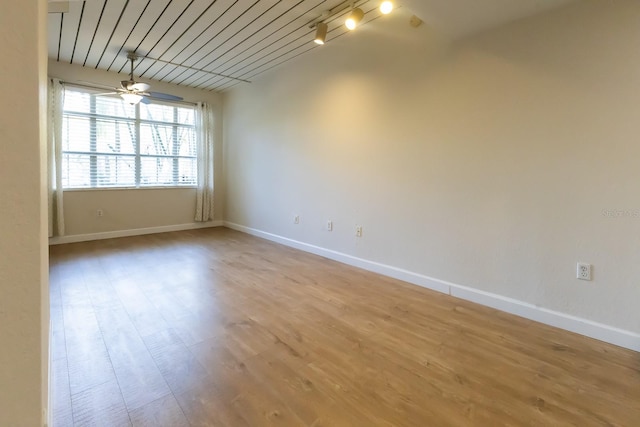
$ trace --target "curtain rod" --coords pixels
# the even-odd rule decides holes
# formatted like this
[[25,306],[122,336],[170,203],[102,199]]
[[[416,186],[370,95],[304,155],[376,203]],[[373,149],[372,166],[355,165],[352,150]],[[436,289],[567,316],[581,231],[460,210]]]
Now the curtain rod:
[[[66,85],[89,89],[102,91],[109,90],[113,91],[115,96],[117,89],[115,88],[106,86],[98,86],[84,83],[74,82],[68,82],[63,80],[59,80],[61,84]],[[164,100],[151,96],[149,97],[155,101],[170,103],[178,103],[185,104],[193,106],[197,106],[198,102],[186,101],[182,100],[180,101],[168,100]]]

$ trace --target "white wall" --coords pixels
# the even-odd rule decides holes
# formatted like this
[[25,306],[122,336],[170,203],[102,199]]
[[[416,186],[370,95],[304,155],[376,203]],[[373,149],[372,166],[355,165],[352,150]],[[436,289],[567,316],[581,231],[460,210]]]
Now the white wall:
[[[92,190],[68,191],[64,193],[65,230],[67,236],[79,235],[157,227],[163,227],[194,223],[196,192],[195,188],[185,189],[168,189],[114,190]],[[120,81],[129,78],[125,75],[85,68],[49,60],[49,76],[69,82],[91,83],[116,87]],[[193,102],[204,101],[217,108],[217,116],[221,116],[221,96],[216,93],[150,81],[153,90],[183,97],[186,101]],[[222,219],[223,208],[222,163],[222,119],[217,125],[218,135],[215,156],[215,163],[214,219],[218,220]],[[105,214],[100,218],[96,214],[98,208]]]
[[[225,96],[225,177],[227,182],[226,221],[424,275],[640,334],[640,201],[638,188],[640,181],[640,59],[637,42],[640,38],[640,1],[587,1],[498,29],[447,47],[425,26],[414,30],[407,23],[410,12],[405,8],[330,43],[250,85],[234,89]],[[594,281],[575,280],[577,260],[594,264]],[[356,223],[365,227],[362,239],[354,236]],[[322,230],[327,219],[334,220],[334,232]],[[293,225],[293,214],[301,215],[301,224]]]
[[43,426],[43,412],[47,407],[48,373],[48,333],[49,329],[46,189],[46,128],[45,115],[41,114],[46,92],[46,2],[42,0],[26,2],[0,2],[0,79],[0,148],[0,309],[0,426]]

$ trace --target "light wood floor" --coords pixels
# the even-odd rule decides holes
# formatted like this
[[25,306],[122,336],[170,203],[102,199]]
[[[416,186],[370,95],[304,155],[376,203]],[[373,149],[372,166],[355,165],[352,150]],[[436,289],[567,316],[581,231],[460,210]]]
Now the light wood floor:
[[56,426],[390,426],[640,426],[640,354],[350,267],[223,228],[56,246],[51,248],[51,292],[53,376],[53,412]]

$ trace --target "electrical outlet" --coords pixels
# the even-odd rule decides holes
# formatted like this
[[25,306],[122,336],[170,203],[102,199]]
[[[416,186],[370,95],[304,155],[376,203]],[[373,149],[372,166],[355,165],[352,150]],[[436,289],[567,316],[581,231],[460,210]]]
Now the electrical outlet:
[[96,216],[99,217],[103,217],[104,213],[102,209],[98,209],[96,212]]
[[362,237],[362,226],[356,226],[356,237]]
[[299,215],[295,215],[293,220],[294,224],[299,224],[300,220],[300,219]]
[[326,226],[327,231],[332,231],[333,229],[333,224],[331,220],[328,220]]
[[578,262],[577,265],[577,271],[576,275],[577,279],[589,281],[591,280],[591,274],[592,268],[591,264]]

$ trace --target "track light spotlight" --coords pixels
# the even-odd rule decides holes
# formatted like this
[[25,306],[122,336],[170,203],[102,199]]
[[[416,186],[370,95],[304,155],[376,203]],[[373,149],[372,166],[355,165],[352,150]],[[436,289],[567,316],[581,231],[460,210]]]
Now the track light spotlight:
[[327,34],[328,26],[327,24],[323,22],[319,22],[316,26],[316,35],[314,41],[315,43],[319,45],[323,45],[325,43]]
[[380,6],[380,10],[382,14],[389,14],[393,9],[394,5],[392,1],[386,0],[387,1],[383,1]]
[[360,8],[356,8],[352,10],[352,11],[345,22],[346,27],[350,30],[354,30],[359,22],[361,21],[364,16],[364,12]]

